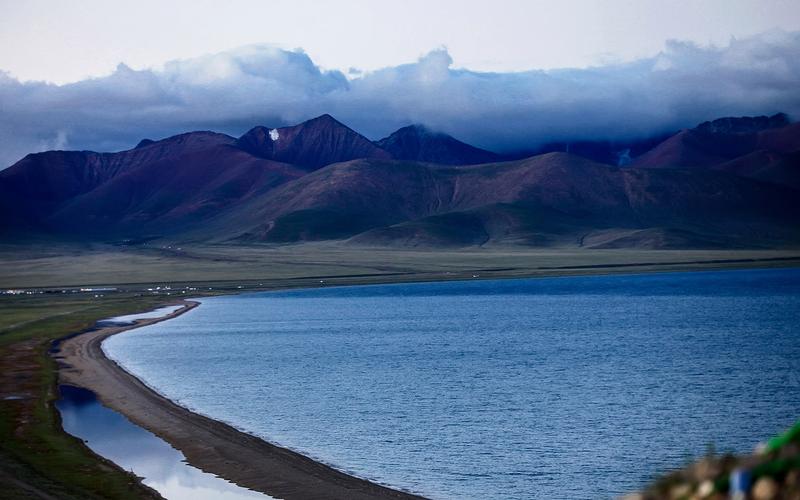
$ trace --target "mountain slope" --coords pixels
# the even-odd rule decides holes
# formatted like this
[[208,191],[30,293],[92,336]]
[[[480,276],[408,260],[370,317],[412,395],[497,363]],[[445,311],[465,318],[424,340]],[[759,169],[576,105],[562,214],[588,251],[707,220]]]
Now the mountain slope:
[[473,166],[446,167],[420,163],[378,160],[359,160],[331,165],[282,186],[222,216],[213,224],[226,238],[273,242],[286,242],[350,238],[353,243],[370,244],[460,245],[493,242],[515,242],[527,244],[579,243],[584,235],[603,228],[664,228],[682,230],[689,234],[713,234],[728,242],[741,242],[758,237],[765,244],[797,238],[796,216],[800,215],[800,204],[791,190],[714,171],[623,169],[602,165],[565,153],[553,153],[520,161]]
[[225,238],[244,238],[258,241],[285,242],[344,238],[372,227],[419,217],[436,210],[439,202],[435,172],[423,164],[390,160],[361,159],[327,166],[277,188],[267,195],[252,199],[228,213],[220,215],[212,224]]
[[94,190],[76,197],[65,204],[46,219],[49,226],[72,232],[110,236],[118,235],[177,234],[201,223],[205,218],[292,179],[302,176],[306,172],[296,167],[254,157],[227,145],[180,156],[179,161],[167,160],[151,163],[121,174]]
[[400,129],[388,136],[376,142],[378,146],[391,154],[393,158],[400,160],[408,160],[453,165],[462,165],[486,163],[502,160],[500,155],[469,145],[443,133],[434,132],[422,125],[411,125]]
[[[0,221],[0,233],[23,228],[30,230],[42,229],[42,222],[62,205],[78,196],[88,193],[122,173],[134,171],[140,166],[160,162],[179,162],[182,156],[233,143],[234,139],[226,135],[212,132],[190,132],[158,141],[149,141],[133,149],[116,153],[98,153],[90,151],[52,151],[30,154],[7,169],[0,171],[0,212],[5,216]],[[10,217],[8,213],[16,213],[18,217]]]
[[788,153],[760,149],[753,152],[723,163],[714,165],[710,168],[741,176],[782,185],[795,189],[800,190],[800,151]]
[[800,174],[800,164],[796,153],[800,152],[800,123],[789,123],[786,115],[779,114],[771,117],[754,117],[724,118],[704,123],[692,129],[684,130],[666,140],[634,161],[634,166],[642,168],[711,168],[761,180],[783,184],[794,188],[798,187],[797,179]]

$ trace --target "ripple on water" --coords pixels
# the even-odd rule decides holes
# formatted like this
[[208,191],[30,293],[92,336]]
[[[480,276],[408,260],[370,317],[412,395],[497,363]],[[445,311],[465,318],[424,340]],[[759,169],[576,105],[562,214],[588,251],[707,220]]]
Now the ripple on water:
[[250,294],[202,299],[201,306],[175,319],[110,337],[103,347],[116,360],[164,394],[193,409],[366,478],[439,498],[608,498],[636,488],[660,471],[679,466],[713,442],[718,450],[749,451],[758,442],[785,428],[800,415],[800,333],[800,271],[791,269],[368,286]]

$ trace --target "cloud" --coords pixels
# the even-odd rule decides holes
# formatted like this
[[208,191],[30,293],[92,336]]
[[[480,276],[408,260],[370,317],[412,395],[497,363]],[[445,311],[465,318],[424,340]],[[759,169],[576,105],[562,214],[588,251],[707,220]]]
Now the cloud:
[[485,73],[456,68],[446,49],[435,49],[415,62],[370,72],[351,71],[349,75],[319,68],[306,53],[258,45],[192,59],[173,61],[158,70],[135,70],[121,63],[111,75],[60,86],[39,82],[22,82],[0,72],[0,167],[8,166],[28,153],[53,148],[88,149],[110,151],[130,148],[144,137],[156,139],[191,130],[216,130],[237,136],[257,124],[273,127],[293,124],[326,112],[375,140],[408,123],[420,122],[486,148],[501,151],[521,150],[554,140],[599,139],[630,139],[694,125],[700,121],[726,115],[770,114],[781,111],[800,117],[800,32],[777,31],[743,39],[733,39],[724,48],[671,40],[658,55],[632,62],[587,68],[507,73]]

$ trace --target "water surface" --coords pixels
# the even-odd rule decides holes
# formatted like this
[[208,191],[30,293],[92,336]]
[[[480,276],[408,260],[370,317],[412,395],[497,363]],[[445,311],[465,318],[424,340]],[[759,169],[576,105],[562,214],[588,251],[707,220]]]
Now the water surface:
[[183,305],[173,305],[159,308],[150,311],[114,317],[105,319],[98,322],[101,325],[113,324],[118,325],[129,325],[134,323],[139,320],[159,318],[171,314],[185,306]]
[[744,452],[793,423],[800,414],[800,270],[790,269],[460,282],[350,287],[250,294],[202,299],[202,305],[178,318],[111,337],[103,345],[108,354],[160,392],[187,407],[365,478],[442,499],[610,498],[639,487],[659,471],[678,467],[713,443],[717,449]]
[[93,392],[77,387],[62,385],[59,389],[61,397],[56,403],[65,431],[83,440],[96,453],[143,478],[143,482],[169,500],[267,500],[271,497],[243,488],[187,464],[182,454],[160,438],[127,420],[124,416],[101,405],[97,400]]

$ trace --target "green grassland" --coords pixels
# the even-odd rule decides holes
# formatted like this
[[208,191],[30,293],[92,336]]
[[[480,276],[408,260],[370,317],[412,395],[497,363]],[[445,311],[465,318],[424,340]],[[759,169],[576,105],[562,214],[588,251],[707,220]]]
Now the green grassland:
[[800,261],[800,249],[772,250],[652,250],[630,249],[596,250],[571,247],[559,248],[496,247],[459,250],[417,250],[355,247],[333,243],[308,243],[284,246],[168,245],[125,247],[99,244],[67,246],[40,245],[34,246],[0,245],[0,288],[77,286],[86,285],[221,282],[271,282],[285,286],[285,281],[309,278],[326,278],[387,281],[429,280],[479,277],[507,277],[716,268],[792,265]]
[[95,455],[78,440],[63,432],[57,412],[52,404],[56,397],[56,366],[48,351],[52,340],[85,329],[101,318],[133,310],[146,309],[162,301],[162,297],[117,296],[98,303],[86,293],[78,296],[42,295],[1,298],[0,303],[0,414],[0,481],[4,498],[150,498],[158,496],[138,482],[136,478]]

